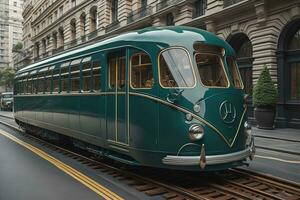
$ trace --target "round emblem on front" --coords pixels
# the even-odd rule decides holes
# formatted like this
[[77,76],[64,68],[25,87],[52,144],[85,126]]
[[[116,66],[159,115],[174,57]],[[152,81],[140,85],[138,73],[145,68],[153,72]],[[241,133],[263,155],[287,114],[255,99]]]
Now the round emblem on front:
[[226,100],[227,101],[222,102],[219,109],[220,116],[224,123],[233,123],[236,117],[236,109],[234,105],[230,102]]

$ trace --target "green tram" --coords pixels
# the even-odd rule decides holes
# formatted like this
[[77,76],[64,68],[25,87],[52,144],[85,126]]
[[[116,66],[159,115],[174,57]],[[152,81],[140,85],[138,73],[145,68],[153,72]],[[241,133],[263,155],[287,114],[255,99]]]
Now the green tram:
[[206,31],[189,27],[173,26],[175,27],[152,27],[124,34],[80,48],[62,53],[33,64],[17,72],[15,79],[14,113],[17,123],[22,127],[53,139],[71,139],[74,145],[99,155],[108,157],[127,164],[186,170],[221,170],[244,164],[247,159],[253,157],[255,151],[253,138],[245,117],[246,107],[243,86],[236,63],[234,50],[224,41],[218,37]]

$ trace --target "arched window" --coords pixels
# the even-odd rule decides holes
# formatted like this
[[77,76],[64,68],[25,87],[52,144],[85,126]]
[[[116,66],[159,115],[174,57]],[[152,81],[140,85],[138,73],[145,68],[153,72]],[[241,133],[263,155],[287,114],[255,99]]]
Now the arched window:
[[53,47],[51,48],[56,49],[57,47],[57,32],[53,32],[52,36],[53,38]]
[[118,0],[112,0],[111,5],[111,18],[113,24],[114,22],[118,21]]
[[288,50],[300,50],[300,29],[298,29],[295,34],[291,37],[288,45]]
[[166,24],[167,26],[171,26],[175,25],[174,20],[174,18],[173,13],[169,13],[167,14],[166,15]]
[[243,81],[244,87],[245,92],[250,95],[252,94],[252,86],[253,88],[252,81],[252,64],[253,60],[252,53],[252,46],[251,42],[247,36],[243,33],[238,33],[229,37],[229,39],[227,40],[234,49],[236,52],[237,57],[237,61],[239,68],[240,73]]
[[58,47],[63,47],[64,43],[64,31],[63,27],[60,27],[58,31]]
[[84,13],[82,13],[80,17],[80,35],[83,36],[86,34],[86,14]]
[[300,53],[300,28],[298,28],[293,35],[289,38],[287,50],[288,50],[287,55],[287,57],[290,63],[289,75],[290,79],[290,100],[293,100],[300,101]]
[[46,39],[42,39],[42,51],[43,57],[45,55],[47,46],[46,43]]
[[98,7],[94,6],[90,9],[90,32],[94,32],[97,28],[97,18],[98,20],[97,15],[97,8]]
[[70,22],[70,27],[71,37],[71,41],[76,39],[76,19],[72,19]]
[[287,23],[283,28],[278,39],[278,45],[276,54],[277,56],[277,61],[278,69],[277,67],[278,80],[279,104],[277,105],[278,109],[278,116],[288,127],[292,127],[299,128],[300,126],[300,103],[300,40],[300,18],[297,18]]

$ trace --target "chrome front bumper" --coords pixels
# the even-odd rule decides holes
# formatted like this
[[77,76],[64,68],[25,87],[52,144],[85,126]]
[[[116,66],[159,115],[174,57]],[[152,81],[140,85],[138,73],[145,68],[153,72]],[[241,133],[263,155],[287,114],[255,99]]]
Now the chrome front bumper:
[[217,155],[210,155],[206,156],[205,154],[205,150],[204,143],[202,146],[200,156],[176,156],[168,155],[162,159],[162,162],[167,165],[191,166],[199,165],[202,169],[204,169],[206,165],[212,165],[229,163],[237,161],[240,161],[249,158],[252,160],[254,156],[255,152],[254,138],[251,136],[250,144],[248,145],[246,149],[241,151],[227,154]]

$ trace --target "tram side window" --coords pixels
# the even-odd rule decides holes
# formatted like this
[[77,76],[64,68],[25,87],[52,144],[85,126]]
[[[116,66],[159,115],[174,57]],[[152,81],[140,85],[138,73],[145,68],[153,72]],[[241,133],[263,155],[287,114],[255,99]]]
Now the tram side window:
[[24,88],[23,90],[24,86],[23,83],[23,79],[21,76],[18,81],[19,89],[19,94],[23,94],[24,92]]
[[70,67],[70,72],[71,88],[71,92],[78,92],[80,87],[80,65],[78,64],[76,65],[74,65]]
[[85,93],[86,92],[90,91],[90,87],[91,73],[91,63],[89,62],[85,62],[87,63],[83,63],[82,68],[82,89]]
[[109,87],[111,88],[115,88],[116,82],[116,58],[110,58],[109,61]]
[[45,80],[45,92],[50,93],[51,92],[51,88],[52,74],[52,70],[49,69],[46,73]]
[[62,67],[60,72],[60,76],[61,90],[59,91],[63,92],[67,92],[68,90],[68,81],[69,71],[69,67],[67,66],[63,66],[65,67]]
[[159,63],[160,69],[159,67],[160,75],[160,83],[162,87],[170,88],[177,87],[193,87],[195,84],[195,80],[193,70],[188,53],[188,52],[183,49],[179,48],[173,48],[166,50],[161,53],[159,59]]
[[152,88],[152,87],[154,83],[152,68],[152,65],[150,57],[147,54],[143,53],[136,53],[138,54],[134,54],[131,58],[131,86],[134,88]]
[[227,87],[228,83],[226,75],[223,67],[223,63],[220,55],[209,53],[197,53],[195,56],[196,61],[201,81],[205,86],[214,87]]
[[14,94],[15,96],[18,92],[19,87],[18,86],[18,79],[15,78],[14,83]]
[[27,94],[31,94],[32,92],[32,79],[30,75],[28,75],[27,84]]
[[33,89],[33,94],[36,94],[37,92],[37,74],[34,74],[33,77],[32,81],[33,79],[33,87],[32,85]]
[[59,92],[59,68],[55,68],[53,71],[52,82],[53,85],[52,92],[57,92],[55,93]]
[[43,93],[44,89],[44,72],[39,72],[39,74],[37,76],[37,93]]
[[101,68],[100,61],[94,61],[93,64],[93,72],[92,70],[93,76],[93,90],[96,91],[100,91],[101,87]]
[[242,86],[242,82],[239,74],[237,65],[235,60],[234,57],[227,57],[226,60],[230,75],[231,75],[232,80],[233,84],[236,88],[240,89],[244,86]]

